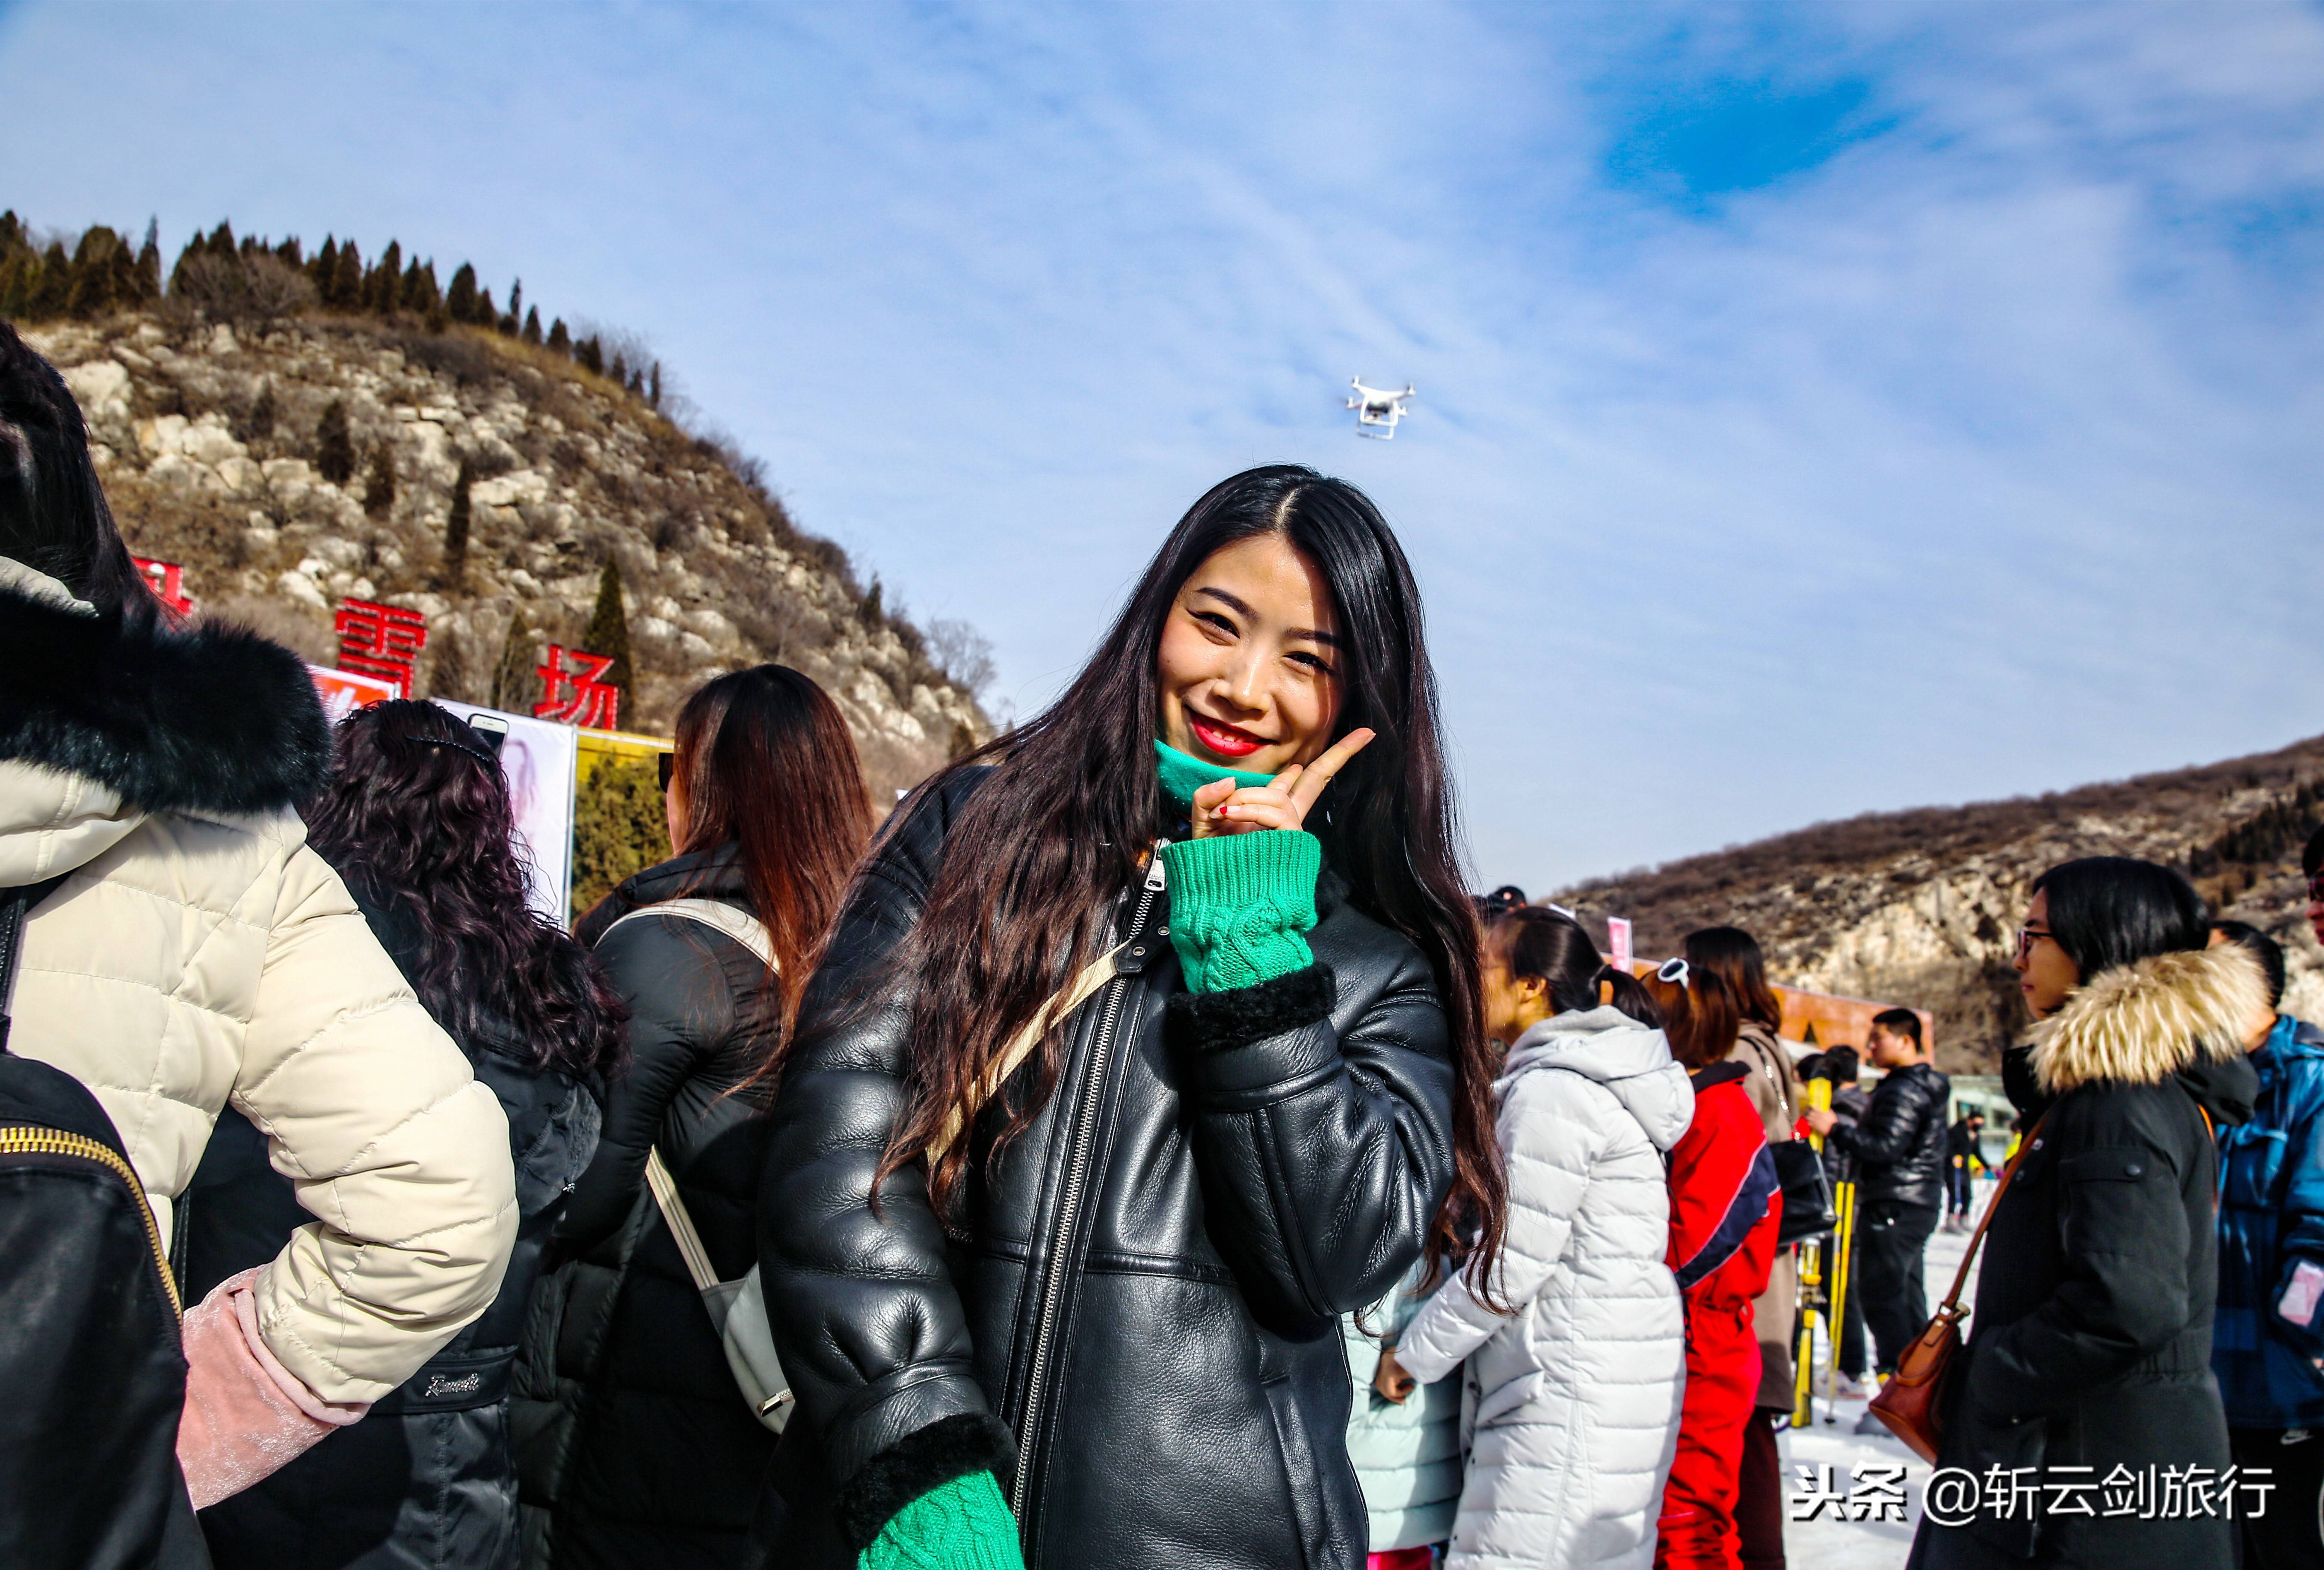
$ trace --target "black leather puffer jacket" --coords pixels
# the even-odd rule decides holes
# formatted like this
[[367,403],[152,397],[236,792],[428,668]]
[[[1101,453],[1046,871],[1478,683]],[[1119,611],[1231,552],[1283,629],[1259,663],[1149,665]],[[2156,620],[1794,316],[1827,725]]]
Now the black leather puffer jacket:
[[[1354,1570],[1367,1556],[1366,1510],[1343,1445],[1351,1390],[1336,1316],[1379,1299],[1414,1262],[1452,1176],[1452,1064],[1435,981],[1414,946],[1355,910],[1335,886],[1319,890],[1314,967],[1238,993],[1187,994],[1167,936],[1167,892],[1133,885],[1116,916],[1125,974],[1068,1021],[1070,1052],[1055,1094],[1020,1141],[977,1168],[954,1237],[932,1212],[919,1164],[891,1177],[871,1214],[870,1180],[906,1097],[899,1067],[909,1001],[892,990],[843,1015],[837,1000],[865,983],[919,914],[972,774],[921,805],[860,882],[808,997],[807,1021],[774,1112],[760,1207],[761,1262],[779,1348],[801,1405],[777,1453],[778,1490],[761,1528],[772,1563],[839,1570],[900,1505],[949,1477],[991,1466],[1016,1510],[1030,1570],[1159,1565],[1213,1570]],[[970,1136],[986,1148],[1001,1113],[991,1108]]]
[[1941,1209],[1944,1199],[1943,1178],[1946,1164],[1950,1079],[1929,1064],[1920,1063],[1888,1072],[1871,1092],[1869,1104],[1856,1127],[1837,1123],[1827,1139],[1853,1159],[1860,1204],[1893,1211]]

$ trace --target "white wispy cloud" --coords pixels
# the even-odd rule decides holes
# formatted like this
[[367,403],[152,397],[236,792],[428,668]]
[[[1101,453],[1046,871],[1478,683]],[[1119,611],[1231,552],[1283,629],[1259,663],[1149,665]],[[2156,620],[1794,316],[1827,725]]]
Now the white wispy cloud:
[[[807,524],[836,534],[913,606],[985,625],[1020,708],[1055,690],[1176,512],[1233,466],[1298,457],[1367,485],[1397,521],[1425,580],[1483,876],[1545,883],[1866,808],[2034,789],[2275,744],[2319,727],[2301,698],[2322,672],[2311,618],[2324,247],[2324,23],[2295,0],[2236,5],[1468,7],[823,8],[780,20],[721,9],[20,7],[0,14],[0,53],[21,130],[0,146],[0,198],[41,222],[110,221],[343,233],[476,260],[496,288],[651,334],[708,411],[761,453]],[[1420,383],[1419,411],[1393,445],[1356,442],[1335,391],[1354,372]]]

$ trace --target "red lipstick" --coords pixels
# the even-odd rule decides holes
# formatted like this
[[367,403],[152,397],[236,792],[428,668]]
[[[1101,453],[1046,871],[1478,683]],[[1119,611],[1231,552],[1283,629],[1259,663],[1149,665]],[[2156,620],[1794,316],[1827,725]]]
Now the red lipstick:
[[1206,750],[1220,757],[1239,758],[1250,755],[1265,744],[1261,739],[1238,728],[1188,713],[1186,717],[1195,740]]

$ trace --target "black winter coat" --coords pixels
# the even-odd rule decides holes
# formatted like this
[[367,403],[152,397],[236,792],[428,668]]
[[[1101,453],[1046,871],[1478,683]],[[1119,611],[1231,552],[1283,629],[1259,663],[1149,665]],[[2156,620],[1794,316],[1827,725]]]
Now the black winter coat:
[[918,919],[954,818],[982,771],[927,799],[878,854],[857,886],[809,994],[802,1036],[775,1111],[760,1213],[761,1263],[779,1352],[801,1406],[782,1440],[764,1533],[773,1564],[843,1570],[900,1505],[946,1479],[990,1466],[1016,1509],[1029,1570],[1169,1565],[1181,1570],[1357,1570],[1367,1556],[1367,1511],[1343,1445],[1351,1390],[1337,1316],[1379,1299],[1412,1266],[1452,1178],[1452,1062],[1435,979],[1414,946],[1355,909],[1327,873],[1307,970],[1237,993],[1187,994],[1167,936],[1168,894],[1132,884],[1116,907],[1123,975],[1071,1017],[1060,1081],[1027,1132],[997,1160],[983,1159],[1003,1111],[995,1102],[970,1130],[976,1166],[952,1235],[933,1212],[918,1162],[883,1185],[880,1218],[869,1210],[872,1175],[906,1100],[901,1056],[909,999],[878,981],[881,961]]
[[[474,1039],[451,1030],[479,1079],[494,1090],[509,1122],[520,1221],[515,1249],[493,1304],[359,1423],[335,1432],[268,1478],[199,1513],[218,1570],[514,1570],[519,1562],[518,1500],[507,1414],[510,1377],[549,1231],[596,1143],[600,1111],[594,1092],[566,1073],[539,1068],[512,1026],[493,1017]],[[221,1115],[178,1214],[189,1301],[198,1301],[220,1281],[274,1259],[293,1230],[314,1220],[298,1203],[290,1182],[270,1167],[264,1136],[230,1106]],[[382,945],[407,975],[414,972],[422,948],[414,919],[379,891],[355,883],[350,890]]]
[[1853,1159],[1860,1205],[1887,1213],[1922,1209],[1935,1212],[1944,1204],[1950,1079],[1929,1064],[1921,1063],[1887,1072],[1871,1093],[1868,1105],[1858,1125],[1837,1124],[1826,1139]]
[[2214,1479],[2230,1464],[2224,1413],[2209,1364],[2216,1261],[2213,1124],[2246,1119],[2258,1082],[2240,1047],[2241,1020],[2265,998],[2256,965],[2238,948],[2162,956],[2106,974],[2080,991],[2049,1025],[2036,1057],[2045,1086],[2018,1103],[2032,1128],[2020,1165],[1988,1227],[1968,1343],[1942,1392],[1943,1430],[1939,1463],[1987,1479],[1989,1468],[2021,1469],[2042,1509],[1999,1510],[1988,1500],[1964,1526],[1923,1525],[1913,1553],[1915,1570],[2040,1563],[2125,1570],[2227,1570],[2234,1556],[2232,1521],[2173,1510],[2165,1470],[2209,1466]]
[[646,918],[607,930],[628,912],[685,895],[750,908],[733,847],[668,861],[631,877],[576,927],[631,1008],[628,1068],[609,1091],[604,1137],[556,1232],[563,1263],[541,1284],[519,1376],[515,1420],[528,1513],[529,1565],[712,1570],[749,1561],[749,1526],[775,1438],[750,1415],[678,1249],[643,1182],[646,1156],[658,1146],[721,1279],[742,1276],[754,1260],[752,1214],[763,1146],[763,1092],[738,1091],[769,1053],[780,1019],[766,967],[746,947],[703,923],[675,915]]

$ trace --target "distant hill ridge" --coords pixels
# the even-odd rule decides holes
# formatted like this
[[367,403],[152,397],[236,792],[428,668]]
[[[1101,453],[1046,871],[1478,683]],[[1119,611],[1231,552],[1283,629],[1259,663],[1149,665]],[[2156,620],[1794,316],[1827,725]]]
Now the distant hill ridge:
[[1727,922],[1754,931],[1768,952],[1775,980],[1818,990],[1906,1002],[1935,1012],[1941,1065],[1959,1070],[1992,1068],[2002,1045],[2021,1038],[2028,1025],[2011,962],[2031,879],[2054,863],[2086,854],[2123,854],[2163,862],[2186,872],[2219,914],[2250,921],[2284,944],[2293,977],[2287,1009],[2324,1018],[2324,958],[2307,926],[2298,854],[2324,812],[2324,736],[2274,752],[2029,798],[1863,815],[1658,866],[1587,881],[1554,896],[1600,927],[1608,915],[1630,918],[1641,956],[1674,953],[1688,930]]

